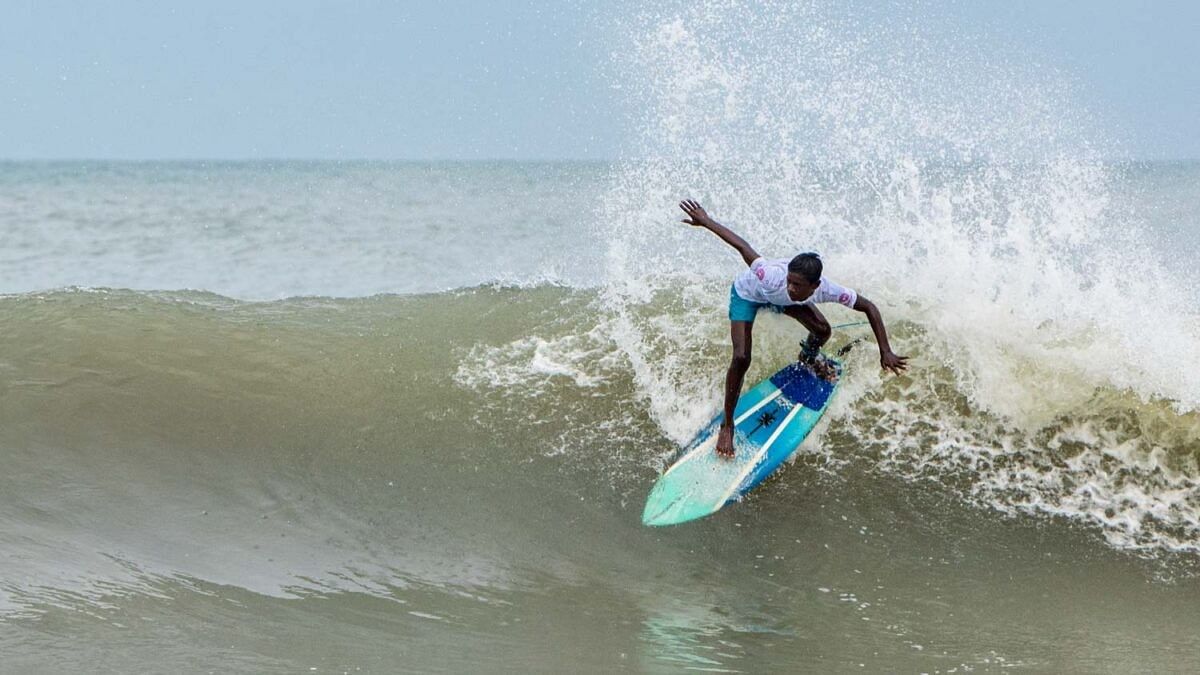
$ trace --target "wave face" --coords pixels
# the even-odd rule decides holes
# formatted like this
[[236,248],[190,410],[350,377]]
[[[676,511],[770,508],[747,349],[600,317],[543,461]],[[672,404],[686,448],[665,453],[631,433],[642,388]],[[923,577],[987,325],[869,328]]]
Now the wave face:
[[[915,670],[1182,671],[1196,648],[1200,537],[1200,325],[1195,271],[1198,165],[1112,163],[1120,148],[1074,100],[1071,82],[915,20],[889,22],[820,3],[700,3],[628,12],[614,20],[614,90],[632,110],[624,159],[608,164],[8,164],[1,166],[0,388],[0,650],[13,670],[140,670],[178,664],[215,670],[633,671]],[[896,350],[912,357],[908,375],[883,377],[865,328],[839,330],[835,346],[864,335],[831,411],[791,465],[741,504],[686,527],[652,531],[638,522],[644,499],[662,465],[717,409],[728,356],[727,287],[742,262],[712,235],[678,223],[678,199],[694,197],[769,257],[820,250],[828,274],[881,306]],[[802,330],[773,314],[757,321],[751,382],[793,358]],[[825,312],[835,325],[861,318],[835,306]]]
[[[0,597],[0,639],[21,664],[74,663],[125,635],[146,646],[171,644],[178,660],[253,669],[407,663],[429,668],[631,664],[642,671],[687,666],[753,671],[772,664],[867,658],[834,635],[877,636],[879,663],[1058,664],[1057,644],[1006,631],[995,647],[979,648],[976,634],[995,614],[945,616],[945,603],[981,602],[1048,628],[1061,620],[1061,599],[1085,613],[1084,626],[1112,620],[1113,605],[1088,590],[1113,580],[1156,579],[1159,592],[1126,595],[1118,605],[1184,642],[1196,597],[1196,417],[1114,387],[1099,387],[1037,424],[1000,417],[966,395],[951,356],[930,350],[926,331],[912,319],[893,317],[895,338],[921,366],[912,377],[881,379],[869,348],[851,354],[848,377],[823,427],[791,466],[743,503],[689,528],[653,530],[638,524],[644,496],[679,438],[715,410],[725,358],[724,321],[714,306],[722,288],[700,285],[657,291],[658,303],[613,311],[605,290],[484,287],[440,294],[246,303],[205,293],[68,290],[0,299],[0,332],[6,346],[0,400],[0,541],[6,553]],[[785,319],[763,318],[751,378],[762,377],[793,351],[798,330]],[[73,626],[83,647],[68,653],[54,647],[55,625]],[[100,661],[114,667],[148,663],[151,653],[137,647]],[[562,653],[546,635],[573,640],[602,627],[576,650]],[[926,656],[930,643],[944,645],[948,656]],[[1096,664],[1125,659],[1101,649]]]

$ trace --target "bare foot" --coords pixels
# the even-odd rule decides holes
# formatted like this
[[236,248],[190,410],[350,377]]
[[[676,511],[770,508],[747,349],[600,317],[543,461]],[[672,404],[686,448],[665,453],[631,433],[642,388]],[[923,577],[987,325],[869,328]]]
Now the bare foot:
[[733,458],[735,454],[733,442],[733,427],[722,426],[720,429],[716,446],[716,451],[719,456],[726,458]]

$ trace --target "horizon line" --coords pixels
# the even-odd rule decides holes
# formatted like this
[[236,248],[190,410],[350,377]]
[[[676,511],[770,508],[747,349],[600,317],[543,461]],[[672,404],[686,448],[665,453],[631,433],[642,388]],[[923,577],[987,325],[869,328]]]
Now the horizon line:
[[[658,161],[659,158],[645,157],[542,157],[520,158],[503,157],[487,158],[436,157],[418,158],[396,157],[391,158],[353,157],[319,157],[285,156],[281,157],[48,157],[0,157],[0,163],[147,163],[291,163],[452,163],[475,164],[498,163],[603,163],[651,161]],[[1200,162],[1200,156],[1190,157],[1103,157],[1098,160],[1105,163],[1189,163]]]

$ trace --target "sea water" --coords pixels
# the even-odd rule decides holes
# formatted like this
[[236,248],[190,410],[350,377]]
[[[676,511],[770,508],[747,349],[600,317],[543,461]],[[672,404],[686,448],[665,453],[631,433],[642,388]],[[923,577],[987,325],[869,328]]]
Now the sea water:
[[[850,27],[796,10],[787,30],[720,7],[630,18],[617,70],[644,103],[627,158],[606,162],[9,162],[0,164],[0,644],[3,671],[432,672],[702,671],[1109,672],[1193,670],[1200,648],[1200,316],[1196,309],[1200,164],[1123,161],[1057,87],[1009,63],[1001,71],[964,57],[940,90],[923,77],[933,47],[896,50],[887,76],[875,66],[887,49],[836,42]],[[644,499],[666,460],[718,409],[728,356],[727,287],[742,261],[711,233],[679,223],[678,199],[695,198],[767,256],[821,251],[827,275],[875,301],[910,372],[883,376],[868,329],[839,330],[835,345],[865,335],[825,422],[786,467],[743,502],[690,525],[656,530],[639,524]],[[751,382],[792,359],[804,329],[770,314],[756,322]],[[832,324],[862,317],[828,305]]]

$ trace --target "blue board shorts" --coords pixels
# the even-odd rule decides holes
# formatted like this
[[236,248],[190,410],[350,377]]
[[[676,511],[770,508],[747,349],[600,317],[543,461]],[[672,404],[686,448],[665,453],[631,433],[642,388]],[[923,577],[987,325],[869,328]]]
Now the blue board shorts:
[[783,307],[765,303],[757,303],[743,299],[737,294],[733,285],[731,285],[728,315],[730,321],[734,321],[753,322],[759,309],[767,308],[777,313],[783,311]]

